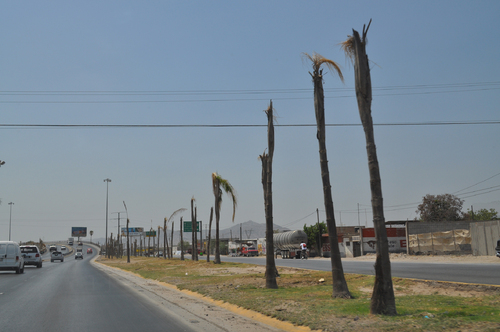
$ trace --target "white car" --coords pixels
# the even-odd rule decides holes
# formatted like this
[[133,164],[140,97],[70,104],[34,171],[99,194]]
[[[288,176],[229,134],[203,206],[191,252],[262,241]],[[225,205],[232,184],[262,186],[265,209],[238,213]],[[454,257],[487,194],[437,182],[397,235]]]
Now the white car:
[[38,268],[42,268],[42,257],[40,253],[39,248],[35,245],[21,245],[20,248],[22,255],[24,259],[24,265],[34,265]]
[[59,251],[52,251],[51,254],[51,262],[54,262],[56,260],[61,260],[59,261],[64,262],[64,255]]
[[0,271],[11,270],[16,272],[16,274],[24,273],[24,259],[21,252],[20,247],[18,243],[13,241],[0,241]]
[[83,258],[83,253],[81,252],[77,252],[75,255],[75,260],[78,259],[83,259],[84,257]]

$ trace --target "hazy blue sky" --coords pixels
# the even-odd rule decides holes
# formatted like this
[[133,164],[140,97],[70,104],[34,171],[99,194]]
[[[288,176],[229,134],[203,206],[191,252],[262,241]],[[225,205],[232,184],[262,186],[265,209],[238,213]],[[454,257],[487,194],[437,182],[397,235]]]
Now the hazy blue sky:
[[[277,118],[273,184],[274,222],[295,229],[316,222],[317,207],[322,221],[325,217],[315,126],[285,126],[315,124],[310,64],[302,58],[303,52],[320,54],[341,64],[346,83],[330,73],[324,75],[326,123],[336,125],[327,128],[328,157],[337,223],[353,225],[361,224],[371,226],[370,188],[364,137],[355,100],[353,69],[337,45],[373,18],[368,34],[367,52],[371,61],[373,93],[372,115],[375,125],[375,134],[382,181],[386,220],[415,219],[417,206],[426,194],[456,194],[465,200],[464,208],[494,208],[500,212],[500,92],[500,1],[112,1],[0,1],[0,160],[7,162],[0,169],[0,239],[7,239],[12,201],[12,239],[18,241],[68,238],[72,226],[83,226],[94,231],[94,237],[105,236],[106,178],[110,178],[109,189],[109,232],[116,232],[116,212],[124,211],[125,200],[132,226],[155,228],[180,207],[188,208],[194,195],[199,218],[207,223],[213,200],[211,173],[215,171],[231,182],[239,194],[235,223],[248,221],[265,222],[259,155],[267,148],[266,108],[272,98]],[[222,205],[221,228],[231,226],[232,204],[226,195]],[[42,125],[170,125],[174,127],[46,127]]]

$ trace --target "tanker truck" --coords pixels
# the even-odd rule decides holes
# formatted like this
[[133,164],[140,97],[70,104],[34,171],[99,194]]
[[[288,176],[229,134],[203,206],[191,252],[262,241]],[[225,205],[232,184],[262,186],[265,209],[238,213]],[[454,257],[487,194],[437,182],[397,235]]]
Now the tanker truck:
[[301,254],[301,250],[300,245],[303,242],[307,244],[307,234],[302,230],[296,230],[280,233],[275,233],[273,236],[274,247],[276,258],[279,253],[283,259],[288,258],[300,258]]

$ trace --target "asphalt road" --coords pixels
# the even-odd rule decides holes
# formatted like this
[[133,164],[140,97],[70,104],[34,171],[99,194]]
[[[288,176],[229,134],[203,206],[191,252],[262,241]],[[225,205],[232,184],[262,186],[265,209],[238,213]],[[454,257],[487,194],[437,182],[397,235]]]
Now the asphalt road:
[[[492,285],[500,285],[500,264],[488,264],[438,263],[408,262],[397,262],[391,262],[391,272],[393,277],[411,278],[427,280],[457,282]],[[314,270],[331,271],[331,266],[330,259],[310,259],[306,260],[277,258],[275,261],[277,266],[302,268]],[[344,273],[352,273],[368,275],[375,275],[374,262],[370,261],[355,261],[342,259]],[[265,265],[265,257],[233,257],[221,256],[221,260],[254,264]]]
[[73,253],[62,262],[51,263],[47,252],[42,268],[27,266],[24,274],[18,275],[12,272],[0,272],[0,331],[49,331],[53,332],[64,331],[179,331],[227,331],[215,326],[200,324],[200,320],[190,320],[188,316],[182,317],[184,311],[179,311],[177,306],[162,305],[154,295],[117,279],[90,264],[91,257],[96,254],[86,254],[87,245],[83,247],[84,259],[75,260]]

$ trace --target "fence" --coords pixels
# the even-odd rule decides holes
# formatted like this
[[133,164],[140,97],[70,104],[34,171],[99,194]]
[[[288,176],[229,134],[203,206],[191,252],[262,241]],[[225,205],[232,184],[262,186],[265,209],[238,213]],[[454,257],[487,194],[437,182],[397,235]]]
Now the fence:
[[495,249],[496,242],[500,237],[500,221],[492,221],[472,222],[460,221],[458,222],[408,222],[406,226],[407,227],[408,247],[408,254],[460,254],[487,255],[495,255]]

